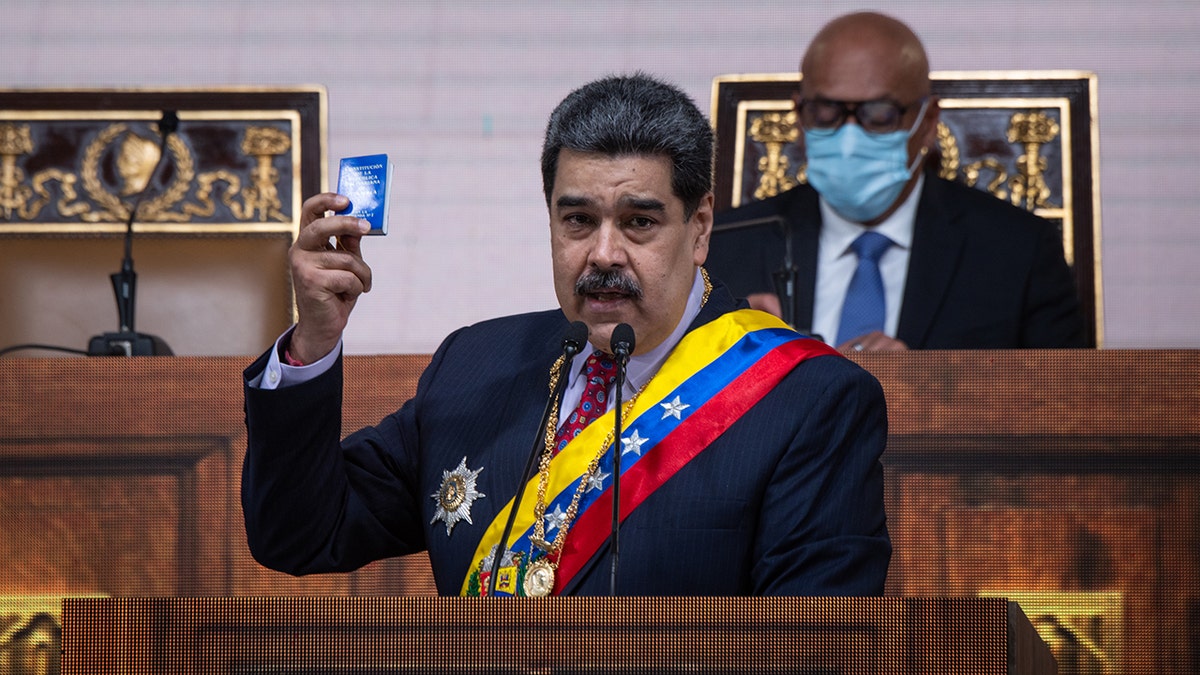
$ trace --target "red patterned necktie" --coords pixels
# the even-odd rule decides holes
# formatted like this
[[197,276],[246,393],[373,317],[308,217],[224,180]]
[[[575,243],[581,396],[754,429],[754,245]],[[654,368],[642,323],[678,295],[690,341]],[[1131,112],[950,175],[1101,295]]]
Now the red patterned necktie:
[[584,375],[587,379],[587,384],[578,405],[558,430],[555,440],[555,453],[560,451],[592,421],[603,415],[607,407],[607,391],[617,379],[617,364],[613,357],[597,349],[587,360],[585,364]]

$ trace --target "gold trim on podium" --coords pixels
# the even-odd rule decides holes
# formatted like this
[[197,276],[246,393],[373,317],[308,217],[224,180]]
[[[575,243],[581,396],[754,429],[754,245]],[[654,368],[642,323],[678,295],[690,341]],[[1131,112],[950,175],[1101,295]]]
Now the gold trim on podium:
[[1059,665],[1059,675],[1081,675],[1085,673],[1103,675],[1119,675],[1123,673],[1122,647],[1125,637],[1122,594],[1118,592],[1050,592],[987,590],[978,592],[980,597],[1006,598],[1018,604],[1052,652]]

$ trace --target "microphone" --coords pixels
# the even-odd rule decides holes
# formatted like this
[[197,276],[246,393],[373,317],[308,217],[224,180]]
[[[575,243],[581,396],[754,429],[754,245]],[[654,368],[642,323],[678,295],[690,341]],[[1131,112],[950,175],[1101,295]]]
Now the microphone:
[[532,478],[532,473],[541,450],[545,447],[545,438],[554,403],[560,399],[566,387],[567,378],[563,376],[569,368],[572,360],[583,349],[588,337],[588,327],[583,321],[575,321],[569,325],[563,337],[561,345],[563,359],[557,371],[556,386],[548,398],[523,472],[513,499],[513,503],[494,557],[489,584],[489,594],[493,596],[502,558],[506,550],[506,542],[510,535],[527,484]]
[[162,338],[152,335],[137,333],[134,328],[135,301],[137,276],[133,266],[132,252],[133,226],[140,204],[149,191],[167,156],[168,137],[178,129],[179,119],[175,110],[164,110],[158,126],[161,137],[159,157],[146,182],[135,198],[127,220],[124,241],[124,255],[120,271],[110,275],[118,309],[119,331],[92,337],[89,343],[88,354],[94,356],[174,355],[172,351]]
[[619,536],[620,520],[619,493],[621,469],[622,392],[625,384],[627,363],[635,346],[635,334],[630,324],[622,323],[614,327],[611,338],[611,348],[618,365],[617,378],[615,388],[614,432],[613,449],[613,475],[612,494],[613,502],[611,548],[610,596],[615,596],[619,557]]
[[712,231],[715,233],[742,229],[761,225],[774,224],[783,224],[783,217],[776,215],[746,219],[713,225]]

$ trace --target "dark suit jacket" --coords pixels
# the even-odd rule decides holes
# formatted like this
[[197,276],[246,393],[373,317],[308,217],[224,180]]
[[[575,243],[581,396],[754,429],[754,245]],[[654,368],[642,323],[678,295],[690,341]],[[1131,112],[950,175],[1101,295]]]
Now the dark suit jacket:
[[[439,593],[457,595],[481,535],[498,510],[513,497],[546,401],[550,371],[568,323],[559,310],[491,320],[452,333],[434,354],[413,398],[377,425],[354,433],[340,443],[341,365],[310,382],[274,391],[245,387],[248,448],[243,475],[242,501],[250,550],[263,565],[293,574],[352,570],[373,560],[428,549]],[[886,434],[886,413],[881,387],[871,375],[839,355],[808,358],[722,436],[648,498],[622,525],[618,592],[623,595],[866,595],[882,593],[890,552],[883,505],[882,453]],[[453,470],[464,456],[469,470],[482,469],[470,522],[459,521],[449,537],[441,520],[431,524],[444,471]],[[603,547],[564,592],[600,596],[609,592],[608,547]],[[736,308],[731,295],[718,285],[692,328]],[[246,370],[248,380],[265,368],[266,354]]]
[[[916,216],[906,285],[903,296],[896,337],[914,349],[1030,348],[1087,347],[1085,326],[1074,282],[1064,258],[1060,236],[1051,223],[978,190],[927,174]],[[808,185],[801,185],[780,195],[718,214],[707,267],[727,283],[735,296],[777,291],[771,273],[783,268],[783,233],[777,222],[720,231],[721,226],[779,217],[791,227],[794,265],[798,268],[794,309],[795,324],[804,332],[812,322],[821,217],[817,192]]]

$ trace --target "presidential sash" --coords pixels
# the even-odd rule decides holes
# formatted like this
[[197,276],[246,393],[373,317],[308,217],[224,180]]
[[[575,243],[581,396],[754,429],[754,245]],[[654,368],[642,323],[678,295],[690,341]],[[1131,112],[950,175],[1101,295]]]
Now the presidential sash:
[[[621,438],[621,518],[622,522],[655,490],[712,443],[801,362],[813,356],[839,354],[832,347],[799,334],[768,313],[738,309],[686,334],[625,414]],[[613,409],[589,425],[551,460],[545,498],[545,539],[553,542],[582,480],[586,482],[558,560],[554,593],[561,592],[611,534],[613,454],[606,449],[593,475],[586,470],[613,429]],[[524,595],[524,576],[531,565],[546,557],[547,552],[531,542],[538,483],[536,477],[526,486],[495,584],[494,595]],[[483,535],[461,589],[464,595],[489,594],[495,551],[511,509],[511,500],[496,516]]]

